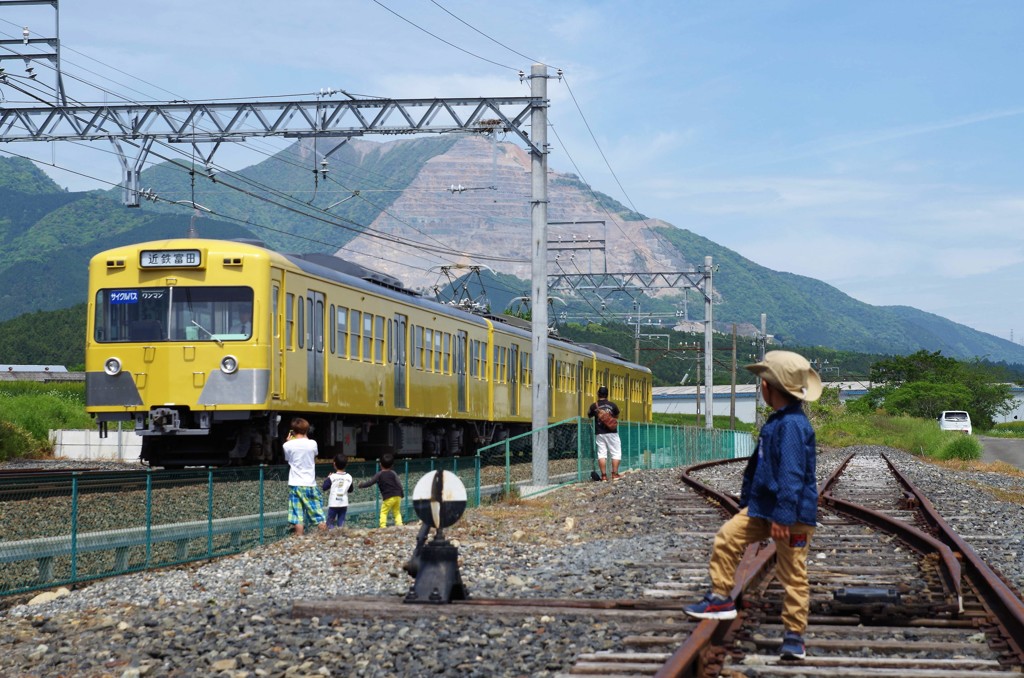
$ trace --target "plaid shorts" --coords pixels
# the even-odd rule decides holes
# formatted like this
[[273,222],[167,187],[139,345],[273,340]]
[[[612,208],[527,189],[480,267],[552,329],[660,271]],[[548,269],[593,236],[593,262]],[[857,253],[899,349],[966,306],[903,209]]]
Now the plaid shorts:
[[295,525],[300,523],[307,524],[319,524],[325,522],[321,493],[317,486],[289,486],[289,502],[288,523]]

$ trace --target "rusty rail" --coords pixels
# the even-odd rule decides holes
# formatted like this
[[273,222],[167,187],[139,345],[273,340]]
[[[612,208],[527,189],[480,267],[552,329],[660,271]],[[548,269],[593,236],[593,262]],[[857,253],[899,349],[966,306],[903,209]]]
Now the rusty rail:
[[929,500],[900,472],[886,455],[881,455],[899,483],[914,496],[925,519],[936,531],[940,540],[955,549],[962,559],[966,573],[986,605],[997,619],[1002,634],[1009,642],[1020,663],[1024,665],[1024,604],[1010,588],[952,528],[941,516]]
[[[942,564],[940,571],[947,585],[955,595],[957,611],[963,612],[962,576],[960,562],[949,546],[936,538],[900,520],[896,520],[885,514],[833,496],[832,488],[854,455],[850,455],[827,480],[820,495],[820,502],[888,533],[897,536],[922,553],[934,552],[939,555]],[[921,495],[915,492],[915,496],[921,501]]]

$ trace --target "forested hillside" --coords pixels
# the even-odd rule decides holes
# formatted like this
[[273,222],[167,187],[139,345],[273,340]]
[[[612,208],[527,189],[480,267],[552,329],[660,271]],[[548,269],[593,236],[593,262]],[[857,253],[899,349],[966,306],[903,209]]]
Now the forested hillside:
[[[653,225],[597,192],[587,192],[577,177],[553,172],[552,183],[577,190],[560,193],[573,202],[559,209],[582,221],[589,216],[619,219],[636,239],[608,244],[612,249],[639,248],[632,265],[642,267],[645,261],[669,259],[686,269],[710,254],[716,266],[714,319],[717,332],[728,333],[733,324],[755,328],[762,313],[767,315],[769,333],[783,346],[819,346],[839,351],[893,355],[928,350],[963,359],[982,357],[994,362],[1024,365],[1024,347],[916,309],[867,305],[818,280],[766,268],[689,230]],[[194,221],[201,236],[215,238],[258,238],[286,252],[334,251],[392,207],[408,185],[447,185],[430,173],[439,156],[457,148],[457,169],[497,181],[522,182],[522,173],[507,164],[501,173],[492,172],[492,157],[477,157],[453,137],[406,139],[388,143],[351,142],[330,156],[328,176],[313,181],[311,149],[298,144],[261,164],[234,175],[196,176],[194,201],[238,220],[234,223],[203,217]],[[61,189],[34,165],[24,160],[0,157],[0,321],[39,311],[68,308],[86,302],[88,261],[94,254],[117,245],[186,235],[193,211],[179,205],[130,209],[121,205],[119,192],[70,193]],[[554,300],[549,316],[563,324],[581,318],[599,322],[615,317],[625,320],[633,308],[675,315],[681,299],[619,293],[603,300],[566,295]],[[515,297],[528,294],[530,283],[500,271],[470,277],[441,292],[444,299],[485,299],[496,314],[504,311]],[[142,183],[167,200],[190,200],[192,179],[185,168],[163,165],[145,170]],[[48,347],[43,339],[37,356],[24,355],[19,362],[48,362],[49,351],[73,357],[82,345]],[[479,251],[496,251],[485,221],[477,221],[473,245]],[[701,320],[704,311],[701,294],[689,292],[688,319]],[[495,186],[496,195],[520,195],[520,184]],[[312,204],[328,211],[315,220],[300,213]],[[464,210],[449,217],[482,219],[486,216]],[[404,209],[416,211],[416,195],[403,198]],[[662,325],[641,324],[641,333],[662,332]],[[458,225],[441,224],[451,232],[459,233]],[[0,361],[14,362],[13,357],[0,354]],[[425,221],[415,226],[423,230],[433,223]]]

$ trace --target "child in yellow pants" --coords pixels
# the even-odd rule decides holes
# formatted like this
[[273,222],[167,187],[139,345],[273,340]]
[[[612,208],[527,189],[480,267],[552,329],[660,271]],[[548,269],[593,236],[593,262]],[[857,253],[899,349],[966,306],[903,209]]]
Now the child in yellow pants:
[[393,469],[394,457],[391,453],[385,453],[380,460],[381,469],[370,479],[359,484],[359,488],[367,488],[378,484],[382,499],[379,521],[379,525],[382,529],[387,526],[387,517],[389,513],[393,514],[395,526],[403,526],[401,511],[401,501],[404,496],[401,480],[398,475]]

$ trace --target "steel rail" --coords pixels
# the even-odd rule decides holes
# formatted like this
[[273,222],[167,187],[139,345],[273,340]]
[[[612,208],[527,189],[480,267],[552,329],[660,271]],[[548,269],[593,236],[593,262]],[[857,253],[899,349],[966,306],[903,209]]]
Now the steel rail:
[[[679,676],[697,675],[705,664],[713,663],[704,651],[724,637],[742,622],[738,616],[733,620],[702,620],[684,642],[655,674],[656,678],[675,678]],[[776,552],[774,541],[766,544],[752,544],[748,546],[736,571],[734,588],[731,592],[734,601],[739,605],[744,591],[758,583],[774,566]],[[702,463],[685,469],[681,477],[684,483],[699,493],[718,502],[731,516],[741,511],[735,496],[714,490],[691,476],[692,472],[715,466],[736,463],[747,458]]]
[[832,490],[847,465],[854,455],[850,454],[837,468],[825,483],[823,490],[820,494],[820,502],[838,511],[898,537],[920,552],[924,553],[933,552],[939,555],[941,563],[940,571],[947,585],[955,595],[957,610],[963,612],[962,572],[960,563],[953,551],[947,544],[901,520],[895,519],[885,514],[834,496]]
[[1024,665],[1024,603],[1004,581],[989,566],[955,531],[941,516],[934,506],[923,493],[900,472],[886,455],[882,454],[884,460],[899,483],[914,497],[924,518],[937,532],[941,540],[952,547],[960,554],[967,574],[985,604],[997,619],[1001,633],[1009,642],[1018,662]]

